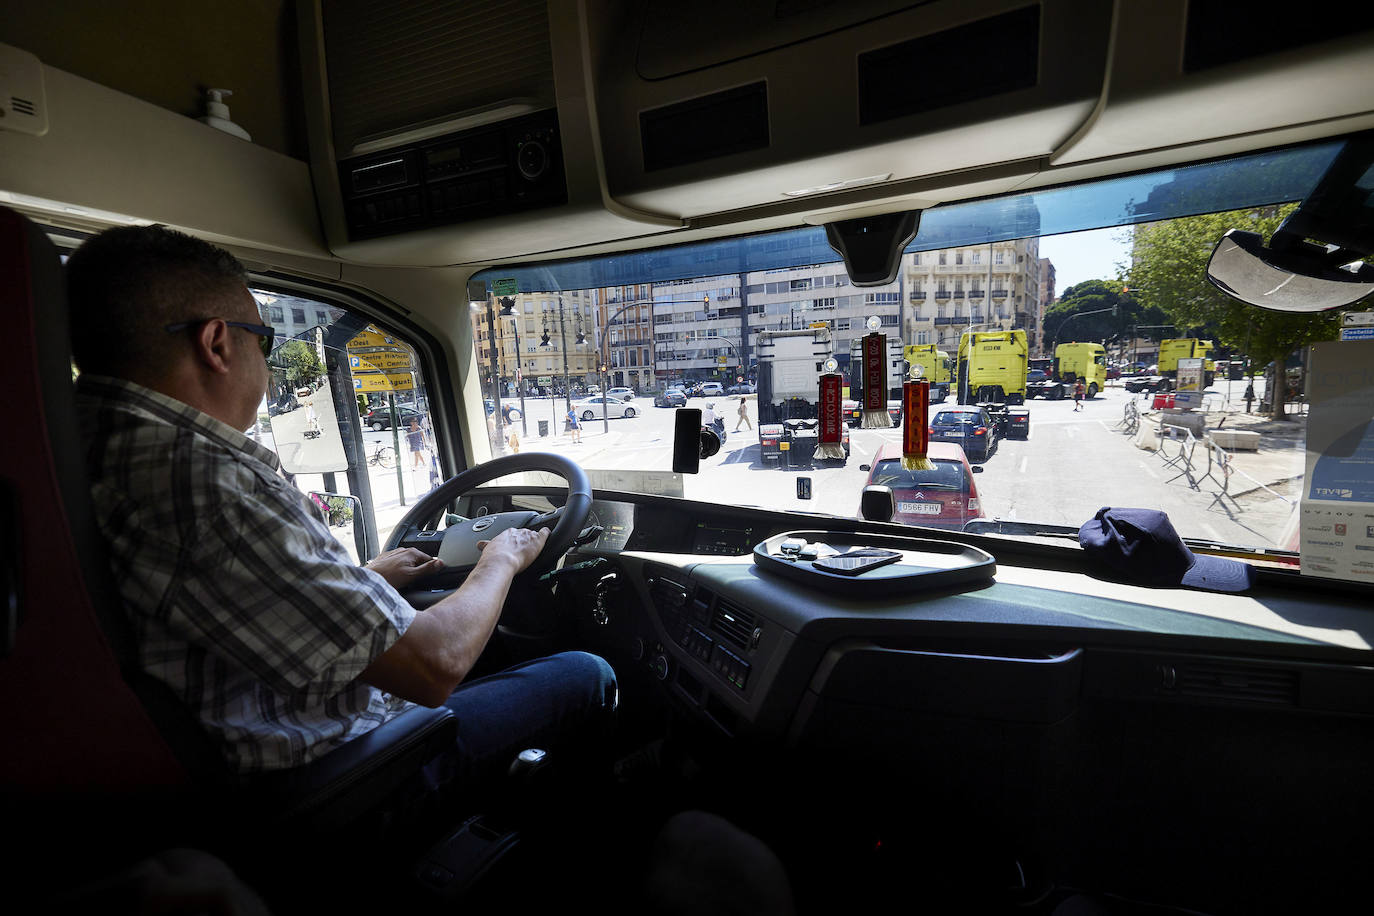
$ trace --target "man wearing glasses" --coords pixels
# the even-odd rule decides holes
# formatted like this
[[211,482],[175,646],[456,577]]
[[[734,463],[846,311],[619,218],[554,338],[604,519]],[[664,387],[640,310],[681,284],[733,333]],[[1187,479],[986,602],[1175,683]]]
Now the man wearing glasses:
[[230,767],[242,775],[301,766],[398,715],[413,703],[454,707],[460,721],[459,748],[426,769],[429,785],[502,770],[523,747],[602,733],[615,706],[615,676],[603,659],[584,653],[563,653],[469,682],[464,681],[493,631],[513,576],[528,566],[546,542],[548,531],[506,530],[486,544],[481,560],[457,592],[418,614],[396,590],[442,564],[412,548],[389,552],[359,568],[324,526],[306,496],[281,477],[275,454],[242,434],[255,424],[268,383],[273,329],[263,324],[241,263],[220,248],[161,226],[110,229],[83,244],[67,262],[73,356],[80,371],[77,400],[95,509],[125,609],[133,621],[144,670],[171,687],[220,746]]

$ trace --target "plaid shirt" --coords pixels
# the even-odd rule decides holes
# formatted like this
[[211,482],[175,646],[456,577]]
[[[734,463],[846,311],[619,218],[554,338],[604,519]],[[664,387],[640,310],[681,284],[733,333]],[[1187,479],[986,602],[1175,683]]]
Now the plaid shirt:
[[309,499],[279,475],[276,455],[229,426],[177,400],[123,380],[85,375],[78,380],[78,406],[96,514],[123,602],[135,626],[142,667],[173,688],[222,746],[230,765],[241,774],[301,765],[391,719],[410,705],[356,679],[370,662],[394,644],[416,613],[378,573],[356,565],[327,529]]

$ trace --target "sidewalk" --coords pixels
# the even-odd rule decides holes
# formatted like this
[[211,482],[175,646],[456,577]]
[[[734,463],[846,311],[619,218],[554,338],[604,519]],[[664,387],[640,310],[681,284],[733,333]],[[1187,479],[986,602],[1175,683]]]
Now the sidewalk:
[[[1207,433],[1219,429],[1255,432],[1261,435],[1258,450],[1227,449],[1236,479],[1231,494],[1238,497],[1267,490],[1294,502],[1300,494],[1300,482],[1305,472],[1305,446],[1306,412],[1291,412],[1288,420],[1278,421],[1257,413],[1247,413],[1242,409],[1223,409],[1203,412]],[[1141,409],[1141,421],[1153,421],[1160,416],[1160,412],[1150,409]],[[1298,409],[1302,405],[1290,405]]]

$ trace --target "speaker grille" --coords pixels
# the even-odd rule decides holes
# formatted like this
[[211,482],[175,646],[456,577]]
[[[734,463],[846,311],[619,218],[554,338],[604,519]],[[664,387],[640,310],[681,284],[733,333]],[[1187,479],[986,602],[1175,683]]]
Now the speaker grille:
[[407,0],[404,4],[385,0],[326,0],[323,5],[324,38],[334,140],[337,157],[346,158],[359,141],[513,99],[530,97],[551,107],[554,100],[552,63],[546,3],[541,0]]

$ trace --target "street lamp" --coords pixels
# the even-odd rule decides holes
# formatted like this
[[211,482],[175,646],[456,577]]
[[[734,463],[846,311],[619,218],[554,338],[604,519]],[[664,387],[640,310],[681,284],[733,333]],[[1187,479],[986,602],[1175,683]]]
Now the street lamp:
[[[563,367],[563,386],[566,409],[571,412],[569,372],[566,338],[566,327],[563,295],[559,291],[557,309]],[[543,312],[544,321],[542,338],[540,346],[546,348],[551,347],[550,335],[548,329],[549,310],[545,308]],[[585,339],[580,330],[579,337]]]
[[511,317],[516,351],[516,364],[515,379],[520,401],[520,406],[522,429],[522,435],[527,438],[528,434],[526,416],[525,395],[522,365],[522,355],[519,332],[519,317],[514,312],[515,299],[504,296],[501,300],[501,317]]
[[[493,404],[493,422],[498,422],[501,415],[499,373],[496,352],[497,343],[493,305],[491,296],[485,296],[484,300],[488,331],[488,345],[489,367],[491,386],[491,393]],[[500,453],[504,453],[504,436],[497,435],[493,444],[494,449]],[[471,310],[476,314],[479,310],[479,305],[475,301],[470,303]]]

